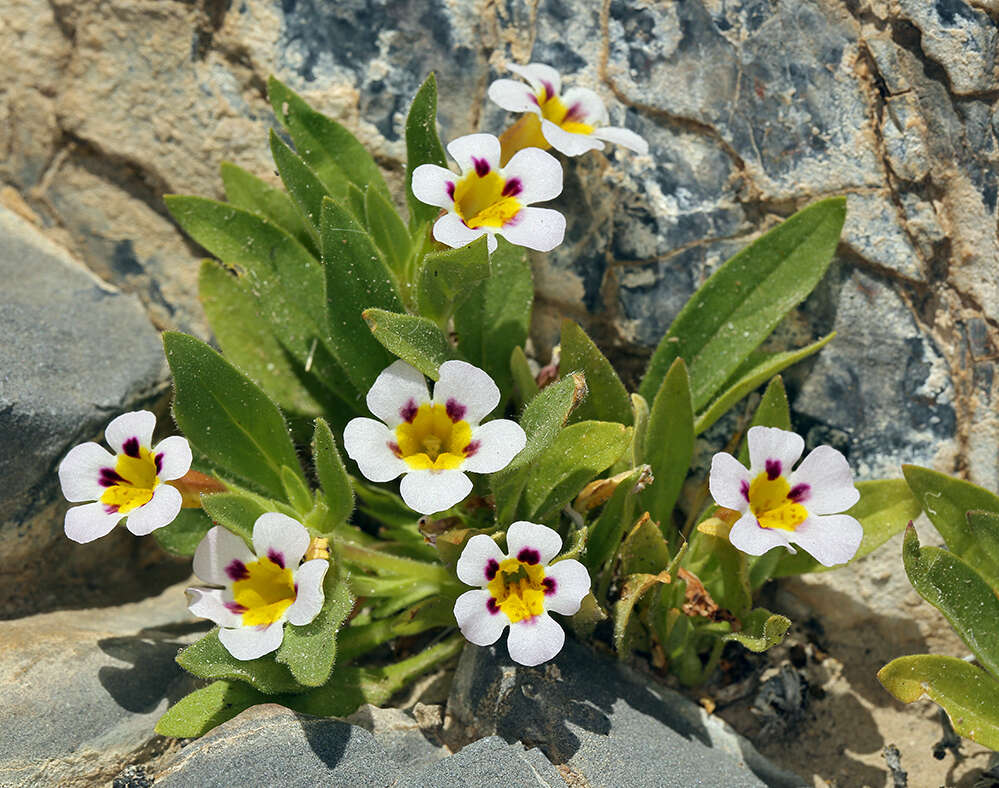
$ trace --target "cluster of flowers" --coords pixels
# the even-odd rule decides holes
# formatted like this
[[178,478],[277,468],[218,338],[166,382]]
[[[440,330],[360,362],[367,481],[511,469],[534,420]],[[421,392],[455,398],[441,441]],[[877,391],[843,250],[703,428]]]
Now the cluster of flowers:
[[[444,511],[465,500],[474,486],[466,473],[493,473],[506,467],[527,443],[521,426],[505,418],[482,422],[500,402],[500,391],[486,372],[460,360],[443,363],[431,396],[423,374],[402,360],[384,369],[366,395],[367,407],[378,420],[358,417],[347,424],[342,438],[347,453],[368,480],[387,483],[401,476],[400,493],[407,506],[424,515]],[[832,447],[818,447],[792,472],[805,444],[799,435],[760,426],[749,430],[750,469],[725,453],[714,456],[709,486],[716,503],[740,515],[729,533],[734,546],[756,556],[778,546],[799,545],[825,565],[845,562],[857,551],[862,533],[859,522],[841,513],[859,498],[846,459]],[[311,538],[302,522],[272,511],[257,518],[252,534],[252,550],[241,538],[216,525],[207,533],[194,555],[194,574],[211,586],[188,589],[190,611],[219,625],[221,642],[235,658],[247,661],[275,651],[282,643],[285,622],[302,626],[317,617],[324,603],[323,581],[330,564],[325,557],[305,561]],[[513,660],[531,666],[555,657],[564,643],[564,631],[548,614],[574,615],[589,591],[590,579],[584,565],[573,559],[555,560],[563,546],[559,534],[544,525],[519,521],[506,530],[506,554],[489,535],[477,535],[468,541],[456,566],[459,580],[476,588],[457,598],[454,619],[467,639],[482,646],[494,643],[509,625],[508,647]],[[563,241],[566,219],[554,210],[529,207],[562,192],[562,168],[556,159],[538,147],[521,147],[504,166],[501,140],[489,134],[474,134],[453,140],[447,147],[462,174],[433,165],[422,165],[413,172],[412,188],[416,198],[445,210],[432,229],[437,241],[458,248],[485,234],[492,250],[497,233],[513,243],[547,252]],[[67,510],[66,536],[83,544],[108,534],[123,517],[130,532],[142,536],[175,520],[184,500],[174,483],[189,472],[193,456],[185,438],[172,435],[153,446],[154,414],[142,411],[121,415],[108,425],[104,436],[114,455],[94,442],[72,448],[58,469],[63,492],[70,502],[90,502]],[[597,94],[580,87],[562,92],[558,73],[546,65],[510,67],[528,83],[500,79],[489,87],[489,96],[507,110],[529,113],[543,142],[569,156],[601,148],[605,139],[644,153],[648,145],[632,131],[606,126],[607,114]]]

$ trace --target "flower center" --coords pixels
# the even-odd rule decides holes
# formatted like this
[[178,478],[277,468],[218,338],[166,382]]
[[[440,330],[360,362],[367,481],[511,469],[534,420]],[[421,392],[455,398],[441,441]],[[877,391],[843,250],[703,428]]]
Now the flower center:
[[109,512],[116,512],[126,514],[152,500],[154,490],[160,483],[158,476],[161,460],[161,455],[154,456],[150,450],[139,446],[136,440],[132,438],[124,447],[126,453],[118,455],[114,468],[106,467],[100,470],[99,484],[107,488],[98,499]]
[[749,504],[761,527],[794,531],[808,516],[808,510],[797,501],[794,493],[785,477],[781,474],[772,479],[768,472],[764,471],[750,484],[748,492]]
[[517,623],[522,620],[536,617],[544,612],[544,598],[548,589],[544,567],[535,561],[532,565],[515,557],[509,557],[501,562],[487,588],[492,597],[490,608],[494,606],[508,617],[511,623]]
[[519,180],[515,178],[508,181],[496,172],[490,169],[488,163],[481,160],[476,160],[474,169],[456,183],[454,191],[455,211],[469,228],[492,227],[497,228],[505,226],[520,213],[522,206],[516,196],[523,190]]
[[451,419],[458,414],[454,410],[450,413],[446,405],[423,403],[419,407],[412,419],[397,426],[395,431],[396,443],[390,446],[395,454],[402,459],[414,470],[451,470],[459,468],[467,457],[477,448],[471,438],[471,425],[462,418]]
[[538,103],[544,118],[554,123],[568,133],[590,135],[595,130],[594,126],[583,122],[584,115],[579,104],[568,106],[556,95],[549,96],[547,89],[543,89],[537,96]]
[[233,583],[232,589],[237,612],[242,613],[243,626],[266,626],[278,621],[290,605],[295,601],[297,594],[291,569],[282,567],[267,556],[246,564],[242,579]]

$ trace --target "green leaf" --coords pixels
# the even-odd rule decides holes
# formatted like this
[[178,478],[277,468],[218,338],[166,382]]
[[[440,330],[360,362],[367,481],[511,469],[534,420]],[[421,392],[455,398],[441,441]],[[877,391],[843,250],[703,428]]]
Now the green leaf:
[[722,635],[722,641],[736,641],[751,651],[758,653],[763,652],[783,641],[784,637],[791,623],[790,619],[778,614],[774,614],[763,608],[756,608],[741,622],[742,630]]
[[431,72],[415,96],[407,116],[406,129],[407,164],[406,171],[406,195],[410,210],[410,228],[414,230],[421,224],[429,223],[436,219],[440,208],[423,203],[416,199],[412,192],[412,173],[419,166],[427,163],[446,167],[445,153],[436,129],[437,97],[436,76]]
[[308,514],[312,509],[314,504],[311,492],[301,476],[301,470],[296,471],[286,466],[281,467],[281,479],[285,492],[286,498],[297,512],[302,515]]
[[635,647],[636,635],[639,625],[634,616],[636,606],[647,593],[663,584],[672,582],[666,571],[658,574],[636,574],[626,577],[621,587],[620,597],[614,604],[613,614],[614,626],[614,643],[620,659],[626,658]]
[[[999,567],[999,514],[985,511],[968,511],[967,518],[972,535],[988,559]],[[987,579],[993,587],[999,589],[999,577],[985,575]]]
[[220,167],[227,201],[236,206],[252,212],[273,223],[291,235],[303,245],[315,258],[319,259],[319,252],[315,230],[307,224],[295,203],[285,192],[268,184],[245,170],[229,162],[223,162]]
[[468,296],[471,287],[490,276],[490,258],[487,246],[487,240],[484,236],[463,247],[427,254],[423,259],[416,279],[418,308],[421,314],[438,322],[445,321],[450,317],[456,305]]
[[967,518],[968,511],[983,511],[999,514],[999,497],[976,485],[919,466],[903,465],[902,470],[906,481],[932,523],[943,537],[948,548],[984,576],[990,578],[999,578],[999,563],[994,562],[986,550],[982,550]]
[[394,312],[403,312],[402,304],[391,273],[383,261],[371,238],[345,208],[327,198],[323,202],[321,243],[330,299],[328,303],[328,327],[336,356],[353,383],[360,391],[365,392],[370,388],[378,374],[394,360],[372,335],[361,316],[365,309],[375,307]]
[[599,516],[590,528],[584,560],[591,573],[595,572],[614,555],[626,531],[633,523],[634,516],[635,486],[644,473],[644,467],[634,468],[632,473],[618,485],[604,506]]
[[[749,428],[756,426],[776,427],[791,432],[790,408],[783,382],[781,376],[776,376],[768,385],[761,399]],[[749,466],[749,459],[748,440],[744,439],[738,455],[739,461],[744,465]]]
[[[510,368],[514,389],[521,404],[526,405],[537,395],[539,389],[522,347],[518,345],[513,348],[510,359]],[[459,338],[459,348],[461,343]]]
[[354,495],[350,480],[332,433],[325,420],[318,418],[315,423],[315,430],[312,445],[312,451],[315,469],[329,508],[330,521],[335,524],[346,522],[354,508]]
[[992,750],[999,750],[999,681],[982,670],[958,658],[928,654],[900,657],[890,662],[879,671],[878,678],[888,691],[903,703],[911,703],[926,695],[945,709],[955,732]]
[[216,627],[202,639],[181,650],[176,659],[179,665],[197,677],[204,679],[219,679],[244,681],[261,692],[269,694],[299,692],[305,689],[293,677],[286,666],[275,662],[274,655],[270,654],[251,660],[239,660],[232,656],[220,641],[218,635],[219,629]]
[[446,337],[436,323],[424,317],[372,308],[364,311],[362,315],[373,336],[389,351],[436,381],[439,377],[439,366],[451,356],[451,349]]
[[[458,339],[458,347],[468,361],[483,369],[494,379],[501,392],[501,403],[510,396],[513,383],[511,372],[511,359],[516,347],[522,347],[528,338],[534,294],[531,266],[524,247],[515,246],[499,237],[497,249],[489,256],[490,273],[488,278],[472,287],[467,298],[457,306],[454,315],[454,326]],[[533,389],[521,391],[524,403],[528,402],[537,390],[536,385]]]
[[816,353],[836,335],[834,331],[819,340],[800,349],[773,354],[759,353],[759,359],[756,353],[751,355],[749,361],[733,375],[734,380],[728,382],[726,390],[717,397],[697,418],[694,429],[698,435],[710,427],[736,403],[767,380],[793,364]]
[[212,526],[212,522],[200,508],[183,508],[172,522],[164,527],[156,529],[153,533],[158,543],[169,553],[180,556],[192,556],[200,543]]
[[752,598],[749,580],[747,557],[726,539],[703,533],[697,532],[683,562],[684,567],[700,579],[717,604],[730,611],[741,621],[747,616],[751,608]]
[[657,574],[665,570],[670,562],[669,548],[656,521],[643,515],[628,534],[619,552],[619,556],[621,564],[620,573],[626,575],[642,573],[647,574]]
[[575,497],[584,485],[613,464],[629,447],[633,433],[632,428],[613,422],[585,421],[570,425],[561,431],[549,447],[532,465],[524,488],[523,515],[525,519],[544,518],[559,510]]
[[257,498],[235,492],[224,492],[202,496],[202,503],[205,511],[212,520],[242,538],[248,546],[252,546],[252,535],[255,522],[262,514],[273,510]]
[[641,395],[634,393],[630,395],[635,433],[630,452],[630,460],[632,467],[645,463],[645,453],[650,414],[650,406]]
[[903,544],[903,562],[910,581],[918,593],[944,615],[981,664],[995,676],[999,676],[999,615],[999,599],[982,577],[964,561],[953,553],[934,547],[921,547],[914,527],[910,524],[907,528]]
[[598,419],[605,421],[613,421],[626,425],[632,425],[632,410],[630,398],[623,384],[608,360],[576,322],[565,318],[561,326],[561,356],[559,364],[560,377],[575,371],[583,371],[591,394],[572,415],[572,420],[577,421]]
[[292,137],[298,153],[316,173],[332,195],[339,200],[345,196],[345,180],[357,186],[362,192],[369,187],[373,187],[389,198],[389,191],[379,168],[366,148],[344,127],[313,109],[300,97],[272,76],[268,81],[268,94],[276,116]]
[[770,334],[786,313],[803,300],[823,277],[835,250],[845,217],[846,198],[836,197],[815,203],[800,211],[737,254],[714,273],[686,304],[655,351],[640,389],[642,395],[650,401],[675,358],[681,357],[688,363],[695,411],[702,409],[756,347]]
[[176,422],[191,443],[211,462],[254,484],[274,497],[283,499],[284,491],[280,476],[282,464],[297,469],[298,461],[283,418],[277,407],[258,386],[200,340],[180,333],[166,332],[163,336],[165,352],[174,378],[175,392],[173,411]]
[[166,711],[155,725],[155,732],[160,735],[181,738],[197,738],[236,716],[244,710],[256,704],[268,702],[269,698],[241,681],[216,681],[211,684],[196,690],[180,700]]
[[691,464],[694,447],[694,422],[687,368],[682,359],[678,358],[673,364],[653,400],[645,433],[644,461],[652,467],[654,481],[640,496],[641,505],[660,523],[668,524],[672,522],[672,512]]
[[300,626],[285,624],[283,641],[275,654],[276,661],[287,666],[295,680],[304,686],[315,687],[323,685],[329,678],[335,661],[337,632],[353,608],[354,600],[350,593],[348,581],[332,566],[327,572],[323,585],[325,598],[322,610],[310,623]]
[[372,238],[381,251],[390,268],[400,280],[405,280],[407,267],[411,252],[412,240],[405,224],[387,198],[378,190],[369,188],[365,193],[365,214],[368,228]]
[[273,158],[285,187],[306,218],[317,238],[320,225],[322,199],[330,194],[321,181],[305,162],[288,147],[277,135],[273,129],[270,129],[270,146]]
[[[860,501],[845,513],[859,520],[865,531],[860,546],[850,563],[856,561],[872,552],[894,535],[902,531],[907,523],[919,515],[920,509],[918,501],[914,498],[902,479],[887,479],[855,483],[860,495]],[[822,572],[834,567],[824,567],[801,549],[795,556],[781,550],[783,554],[770,576],[779,577],[814,572]]]

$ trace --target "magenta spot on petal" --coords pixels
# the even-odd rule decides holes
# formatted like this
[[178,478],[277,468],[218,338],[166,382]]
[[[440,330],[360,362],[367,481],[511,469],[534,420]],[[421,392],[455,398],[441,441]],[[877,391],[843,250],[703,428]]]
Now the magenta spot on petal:
[[524,210],[520,210],[504,223],[504,228],[512,227],[518,225],[523,219],[525,214]]
[[105,467],[100,469],[99,480],[98,479],[100,486],[109,487],[125,481],[113,468]]
[[106,514],[114,514],[118,512],[120,506],[113,504],[104,504],[104,510]]
[[269,548],[267,557],[274,563],[282,568],[285,568],[285,561],[283,553],[280,552],[273,548]]
[[481,446],[481,441],[477,440],[473,440],[464,448],[463,452],[466,457],[470,457],[475,455]]
[[542,81],[542,85],[545,91],[544,100],[547,100],[555,95],[555,92],[552,84],[546,81]]
[[387,447],[391,450],[396,457],[402,458],[402,454],[401,450],[399,446],[396,442],[391,441],[386,443]]
[[768,459],[765,464],[765,467],[768,479],[772,481],[781,476],[782,468],[782,464],[780,460],[772,459]]
[[250,575],[244,563],[238,559],[233,559],[225,568],[226,575],[234,582],[247,579]]
[[563,122],[578,122],[584,119],[584,115],[582,105],[577,102],[569,107]]
[[800,483],[791,488],[787,496],[788,499],[796,503],[800,503],[807,499],[810,495],[810,486],[805,483]]
[[499,563],[494,559],[489,559],[485,569],[485,576],[487,580],[491,581],[494,579],[496,574],[499,569]]
[[742,480],[740,487],[740,491],[745,500],[749,502],[749,494],[750,486],[747,480]]
[[539,105],[539,101],[537,97],[537,96],[532,93],[529,97],[532,102],[536,105]]
[[515,197],[522,193],[523,189],[522,181],[518,178],[511,178],[505,182],[502,192],[503,196],[510,197]]
[[476,173],[479,177],[483,177],[489,173],[491,168],[488,160],[472,157],[472,160]]
[[550,596],[556,593],[557,585],[555,578],[549,576],[544,578],[542,584],[545,590],[544,592],[546,596]]
[[453,200],[455,191],[455,182],[447,182],[446,187],[446,191],[450,199]]
[[463,419],[467,410],[466,406],[460,403],[455,398],[449,398],[446,403],[446,413],[452,422],[457,422]]
[[414,420],[418,412],[418,406],[414,399],[410,398],[400,410],[399,415],[405,422],[410,423]]
[[494,615],[500,612],[500,609],[494,597],[490,597],[487,601],[486,606],[489,613]]
[[519,561],[530,565],[534,565],[540,563],[540,553],[533,548],[525,547],[519,552],[517,557]]
[[139,442],[138,438],[133,436],[127,439],[123,444],[123,451],[126,455],[137,459],[140,455],[139,450]]
[[240,604],[234,601],[226,602],[225,601],[224,605],[231,613],[235,614],[240,615],[244,614],[247,610],[247,608]]
[[163,452],[156,454],[155,458],[154,458],[157,476],[161,473],[162,469]]

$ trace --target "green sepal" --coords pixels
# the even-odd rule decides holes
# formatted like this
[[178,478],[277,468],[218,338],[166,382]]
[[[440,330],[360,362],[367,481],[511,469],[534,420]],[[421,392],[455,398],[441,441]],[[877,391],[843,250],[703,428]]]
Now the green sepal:
[[926,654],[900,657],[887,664],[878,672],[877,677],[889,692],[904,703],[912,703],[925,695],[945,709],[954,729],[958,734],[994,751],[999,749],[999,681],[978,667],[955,657]]
[[424,317],[403,313],[392,312],[381,309],[372,308],[364,311],[362,316],[373,336],[390,352],[413,366],[427,376],[435,380],[439,379],[439,366],[451,357],[451,347],[437,323]]
[[283,417],[277,407],[258,386],[202,341],[184,334],[165,331],[163,338],[165,353],[174,378],[175,392],[173,411],[176,422],[193,446],[211,462],[257,486],[274,497],[284,499],[284,490],[280,475],[282,465],[298,468],[298,460]]
[[253,528],[257,519],[263,514],[275,510],[259,498],[236,492],[222,492],[202,496],[202,502],[205,512],[214,522],[241,537],[248,546],[252,547]]
[[158,735],[180,738],[198,738],[214,728],[230,720],[249,707],[270,701],[268,697],[242,681],[218,680],[189,694],[170,707],[160,718],[154,727]]
[[158,544],[170,554],[180,556],[192,556],[200,543],[212,526],[212,521],[201,508],[182,508],[175,519],[166,526],[155,530],[153,534]]
[[487,239],[484,235],[464,247],[426,254],[422,260],[416,278],[416,293],[418,310],[421,314],[441,324],[446,324],[456,306],[469,296],[471,288],[490,276],[490,258],[487,246]]
[[782,642],[791,623],[790,619],[778,614],[774,614],[764,608],[755,608],[741,622],[741,630],[722,635],[722,640],[738,642],[751,651],[758,653],[763,652]]
[[415,231],[419,225],[429,223],[436,220],[440,208],[420,202],[412,193],[412,173],[421,164],[434,164],[442,167],[446,166],[445,153],[436,129],[437,99],[437,86],[435,74],[431,73],[424,82],[414,98],[407,115],[405,132],[407,155],[406,178],[406,196],[410,212],[410,229]]
[[564,319],[561,325],[561,357],[559,363],[560,376],[564,376],[575,371],[583,371],[591,394],[572,414],[572,421],[593,420],[612,421],[627,425],[632,424],[632,409],[629,395],[622,382],[606,357],[575,321]]
[[333,435],[325,420],[318,418],[315,422],[315,429],[311,448],[315,470],[327,503],[329,520],[335,526],[348,520],[354,508],[354,494],[352,485]]

